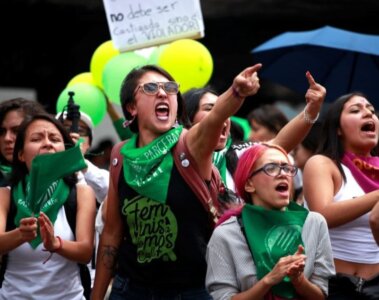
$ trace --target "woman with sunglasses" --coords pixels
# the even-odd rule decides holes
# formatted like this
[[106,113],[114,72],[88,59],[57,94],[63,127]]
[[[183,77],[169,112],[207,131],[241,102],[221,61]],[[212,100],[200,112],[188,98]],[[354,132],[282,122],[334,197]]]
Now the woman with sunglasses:
[[[157,66],[147,65],[130,72],[124,80],[121,90],[121,100],[123,112],[131,130],[136,133],[121,147],[120,153],[123,157],[123,165],[117,191],[111,179],[108,195],[105,225],[100,239],[95,282],[93,292],[93,300],[103,299],[115,267],[117,266],[110,299],[211,299],[204,286],[206,269],[205,254],[206,246],[214,226],[210,221],[208,212],[182,177],[174,162],[172,151],[184,127],[177,124],[182,123],[185,115],[179,85],[168,72]],[[198,172],[205,182],[211,180],[212,168],[212,154],[217,144],[225,121],[241,107],[246,97],[256,94],[260,86],[257,73],[262,66],[258,64],[244,70],[235,77],[230,88],[220,96],[212,112],[205,118],[186,132],[185,140],[189,153],[198,167]]]
[[237,193],[246,203],[242,208],[227,212],[214,231],[208,245],[206,260],[207,264],[206,286],[214,300],[227,299],[313,299],[325,299],[328,289],[328,278],[334,274],[334,268],[327,226],[324,218],[320,214],[308,211],[290,200],[292,181],[297,172],[297,168],[291,164],[287,154],[281,147],[268,144],[255,144],[244,152],[238,162],[234,177]]
[[303,179],[304,196],[309,209],[321,213],[327,219],[337,274],[330,279],[329,286],[329,299],[379,299],[379,248],[372,234],[369,221],[371,211],[379,201],[379,160],[378,155],[379,121],[373,105],[363,93],[355,92],[342,96],[333,102],[326,113],[319,140],[319,146],[314,156],[307,160],[304,168]]

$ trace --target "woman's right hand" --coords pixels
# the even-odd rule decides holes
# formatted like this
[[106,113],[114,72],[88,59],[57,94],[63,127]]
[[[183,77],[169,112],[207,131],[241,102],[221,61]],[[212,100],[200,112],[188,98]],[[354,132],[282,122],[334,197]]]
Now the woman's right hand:
[[21,236],[21,240],[24,242],[29,242],[36,238],[38,226],[37,225],[37,218],[31,217],[27,217],[29,218],[24,218],[20,220],[20,224],[18,228]]
[[272,270],[264,277],[266,282],[272,286],[277,284],[281,282],[285,276],[290,276],[290,277],[294,276],[294,271],[298,275],[303,272],[306,257],[303,253],[303,247],[299,246],[298,250],[294,255],[290,255],[280,258],[279,260]]

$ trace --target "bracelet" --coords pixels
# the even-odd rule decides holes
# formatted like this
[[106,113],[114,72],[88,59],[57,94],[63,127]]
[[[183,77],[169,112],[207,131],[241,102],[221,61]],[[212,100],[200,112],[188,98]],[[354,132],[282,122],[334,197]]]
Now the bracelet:
[[232,90],[233,96],[239,100],[243,100],[245,97],[241,96],[237,90],[234,86],[232,86]]
[[59,245],[58,248],[49,251],[50,250],[43,249],[43,251],[48,251],[50,252],[49,256],[43,261],[43,265],[44,264],[51,259],[51,258],[53,254],[54,253],[59,250],[62,249],[63,245],[63,244],[62,240],[60,236],[56,236],[56,237],[59,241]]
[[58,248],[51,251],[49,252],[53,252],[53,253],[58,251],[58,250],[62,249],[63,245],[63,244],[62,240],[60,236],[56,236],[56,237],[59,241],[59,245]]
[[316,117],[313,119],[310,117],[307,111],[307,107],[306,105],[303,111],[303,115],[304,119],[308,124],[313,124],[317,122],[315,121],[317,121],[319,117],[319,113],[317,113]]

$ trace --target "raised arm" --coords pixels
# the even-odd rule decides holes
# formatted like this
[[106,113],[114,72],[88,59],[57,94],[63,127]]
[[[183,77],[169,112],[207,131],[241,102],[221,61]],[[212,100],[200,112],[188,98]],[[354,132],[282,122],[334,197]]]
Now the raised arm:
[[210,174],[212,158],[212,154],[218,142],[224,122],[238,110],[242,105],[246,97],[254,95],[257,93],[260,87],[258,75],[257,73],[262,66],[261,64],[257,64],[248,68],[247,68],[235,77],[232,85],[227,91],[220,95],[214,107],[208,115],[197,124],[190,129],[187,135],[187,145],[190,152],[199,166],[201,166],[201,172],[204,178],[209,178]]
[[305,137],[308,133],[313,124],[317,119],[322,105],[324,101],[326,94],[326,89],[321,85],[317,83],[309,71],[305,74],[309,84],[309,87],[305,95],[306,103],[304,110],[295,117],[283,127],[277,135],[271,142],[281,146],[288,152],[294,149]]

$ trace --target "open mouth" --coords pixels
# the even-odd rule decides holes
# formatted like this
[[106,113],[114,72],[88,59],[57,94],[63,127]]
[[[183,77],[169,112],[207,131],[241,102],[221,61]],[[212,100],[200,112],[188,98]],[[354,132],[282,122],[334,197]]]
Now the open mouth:
[[374,122],[370,121],[371,122],[368,122],[364,124],[363,125],[361,128],[362,131],[369,132],[375,132],[375,126]]
[[284,183],[280,183],[276,186],[275,190],[279,192],[287,192],[289,190],[289,186],[288,183],[286,183],[282,182]]
[[164,103],[159,103],[155,108],[155,113],[158,119],[162,121],[164,121],[168,120],[169,116],[169,108],[168,104]]

